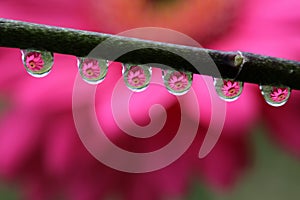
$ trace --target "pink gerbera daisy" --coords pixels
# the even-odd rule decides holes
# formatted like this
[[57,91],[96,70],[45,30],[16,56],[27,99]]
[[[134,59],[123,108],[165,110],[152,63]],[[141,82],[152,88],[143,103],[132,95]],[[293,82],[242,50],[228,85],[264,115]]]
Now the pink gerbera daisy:
[[270,94],[271,99],[276,102],[280,102],[285,100],[287,97],[289,93],[287,88],[277,88],[275,86]]
[[44,66],[44,61],[43,61],[41,53],[37,52],[31,52],[26,55],[26,59],[25,60],[27,68],[33,71],[37,71],[41,70]]
[[100,70],[99,63],[97,60],[93,59],[85,59],[82,65],[82,72],[85,77],[89,79],[93,79],[98,78],[100,74]]
[[131,67],[128,73],[128,77],[127,79],[129,84],[134,87],[140,87],[144,85],[146,81],[146,77],[144,71],[141,67],[137,66],[132,66],[134,67]]
[[225,96],[230,97],[236,96],[239,92],[240,90],[240,86],[238,82],[236,82],[228,80],[224,80],[223,83],[222,91]]
[[188,79],[186,74],[182,72],[176,72],[172,73],[168,82],[171,89],[178,91],[185,90],[188,85]]

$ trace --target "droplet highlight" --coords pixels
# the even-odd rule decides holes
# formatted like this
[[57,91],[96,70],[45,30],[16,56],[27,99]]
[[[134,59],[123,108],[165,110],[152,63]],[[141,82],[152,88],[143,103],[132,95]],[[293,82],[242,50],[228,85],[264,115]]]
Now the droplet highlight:
[[170,93],[174,95],[179,96],[183,95],[187,93],[191,87],[193,78],[193,74],[190,72],[183,72],[167,69],[166,70],[162,70],[162,76],[164,83],[165,86]]
[[52,68],[54,59],[53,57],[53,53],[52,52],[42,51],[28,49],[26,50],[21,50],[22,56],[22,60],[25,68],[28,73],[34,77],[39,77],[37,78],[43,77],[49,74]]
[[151,67],[146,66],[142,65],[135,65],[123,64],[123,68],[122,72],[125,83],[127,87],[131,90],[135,92],[140,92],[145,90],[149,85],[151,79],[152,73]]
[[277,107],[284,105],[288,100],[290,96],[291,92],[291,89],[288,87],[283,87],[265,86],[260,86],[260,89],[263,96],[265,100],[268,104],[272,106]]
[[220,98],[225,101],[230,102],[237,100],[240,96],[242,92],[244,83],[227,79],[215,78],[214,79],[214,85],[217,93]]
[[108,61],[102,59],[86,58],[77,58],[78,62],[78,66],[79,72],[81,76],[84,81],[90,84],[98,84],[102,82],[105,78],[107,74],[108,68]]

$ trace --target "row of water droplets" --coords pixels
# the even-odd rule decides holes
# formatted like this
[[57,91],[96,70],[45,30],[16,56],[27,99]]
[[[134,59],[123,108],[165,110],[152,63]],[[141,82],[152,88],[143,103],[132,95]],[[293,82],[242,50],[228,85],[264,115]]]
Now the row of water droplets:
[[[34,77],[44,77],[50,72],[53,65],[53,53],[44,51],[30,50],[21,50],[23,63],[27,72]],[[123,64],[122,74],[126,85],[131,90],[135,92],[140,92],[145,90],[150,84],[152,73],[151,67],[140,65],[135,65]],[[105,78],[108,70],[109,62],[101,59],[87,58],[78,58],[78,64],[79,72],[83,80],[90,84],[100,84]],[[167,89],[171,94],[179,96],[187,93],[191,87],[193,78],[193,74],[190,72],[181,72],[170,69],[161,70],[164,84]],[[216,91],[220,98],[228,102],[231,102],[237,100],[241,94],[243,89],[243,82],[234,81],[228,79],[214,78],[214,84]],[[289,87],[260,86],[260,89],[264,98],[269,105],[277,107],[285,104],[289,98],[291,91]]]
[[[225,79],[225,80],[218,78],[214,78],[214,84],[217,92],[220,98],[228,102],[236,101],[241,94],[243,89],[243,82],[236,81]],[[284,105],[288,100],[290,96],[292,90],[288,87],[277,87],[265,85],[260,85],[259,87],[261,91],[262,95],[267,103],[272,106],[277,107]]]

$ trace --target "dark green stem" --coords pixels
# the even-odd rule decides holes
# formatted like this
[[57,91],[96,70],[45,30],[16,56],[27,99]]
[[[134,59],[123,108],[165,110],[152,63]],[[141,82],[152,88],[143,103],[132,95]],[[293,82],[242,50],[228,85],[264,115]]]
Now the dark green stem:
[[[156,66],[162,68],[166,65],[178,70],[183,70],[190,71],[194,73],[216,77],[230,78],[245,82],[267,85],[282,86],[288,86],[294,89],[300,90],[300,62],[259,55],[251,53],[227,52],[206,49],[186,46],[155,42],[126,37],[64,28],[29,23],[4,19],[0,19],[0,46],[7,47],[24,49],[31,48],[38,50],[45,50],[56,53],[67,54],[82,57],[89,55],[92,50],[100,44],[105,47],[105,51],[92,55],[95,57],[127,63],[143,64],[148,63],[155,63],[164,64]],[[116,57],[113,57],[122,51],[137,49]],[[210,61],[213,61],[217,67],[217,71],[213,69]],[[242,69],[238,68],[242,65]]]

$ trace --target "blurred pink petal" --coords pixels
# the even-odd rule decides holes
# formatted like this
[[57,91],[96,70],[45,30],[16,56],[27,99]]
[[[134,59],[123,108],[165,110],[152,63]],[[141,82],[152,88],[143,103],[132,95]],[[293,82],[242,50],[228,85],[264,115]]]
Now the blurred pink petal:
[[244,174],[245,170],[249,169],[249,165],[251,164],[249,142],[248,144],[247,137],[242,136],[236,136],[234,140],[226,138],[224,133],[220,139],[220,140],[209,155],[202,160],[196,160],[193,168],[196,174],[203,180],[205,184],[213,188],[217,191],[222,192],[228,191]]
[[[20,52],[15,49],[1,48],[0,61],[8,72],[0,74],[0,91],[9,96],[14,107],[0,117],[0,173],[4,177],[11,178],[21,184],[25,198],[34,200],[43,199],[51,199],[62,196],[68,199],[101,199],[114,195],[123,199],[133,200],[138,199],[158,199],[173,196],[182,196],[186,192],[190,177],[196,172],[212,188],[222,190],[232,187],[235,182],[242,174],[250,162],[248,149],[247,134],[261,113],[263,108],[275,133],[274,137],[286,148],[298,155],[299,149],[297,129],[297,102],[298,94],[293,95],[285,107],[277,111],[265,105],[256,86],[245,84],[244,92],[236,102],[228,103],[224,127],[219,141],[210,154],[204,159],[198,159],[198,152],[211,121],[212,116],[222,114],[212,112],[213,101],[205,83],[200,76],[194,76],[193,89],[198,99],[197,103],[200,111],[200,119],[194,119],[192,113],[196,111],[192,104],[186,104],[187,118],[193,123],[200,121],[196,139],[186,154],[166,168],[154,172],[142,174],[130,174],[114,170],[102,164],[91,155],[82,143],[75,129],[72,113],[72,102],[73,86],[77,72],[76,59],[70,56],[55,55],[55,62],[52,72],[44,79],[37,79],[30,76],[23,69]],[[110,139],[121,148],[135,152],[155,151],[170,142],[176,133],[181,118],[179,101],[161,85],[151,83],[145,92],[133,94],[128,106],[131,119],[123,113],[120,117],[125,128],[134,128],[133,122],[142,127],[154,122],[159,123],[163,115],[161,110],[149,114],[150,107],[158,103],[164,107],[167,118],[166,124],[158,134],[144,140],[130,136],[118,127],[113,115],[111,100],[115,86],[121,78],[121,63],[112,63],[105,80],[98,86],[96,96],[96,109],[98,120]],[[240,14],[230,32],[209,45],[213,48],[231,50],[243,50],[289,58],[299,59],[298,55],[300,44],[297,22],[300,16],[297,10],[298,0],[285,1],[249,0],[239,8]],[[98,23],[92,24],[95,16],[90,12],[93,8],[105,11],[107,5],[101,2],[94,6],[86,1],[59,0],[38,2],[31,0],[21,1],[0,1],[0,17],[19,19],[48,24],[85,29],[98,28],[106,32],[114,32],[125,27],[113,22],[109,16],[115,14],[121,16],[133,14],[129,12],[120,12],[113,7],[108,9],[115,12],[96,12],[104,16],[100,28]],[[213,25],[214,18],[201,19],[198,26],[190,26],[190,18],[195,19],[194,12],[188,12],[187,16],[179,17],[171,23],[176,27],[183,23],[189,25],[181,29],[200,38],[214,33],[221,24],[228,27],[223,20],[217,19],[217,23]],[[213,13],[223,12],[228,20],[226,5],[231,9],[236,6],[235,1],[217,1],[221,4],[215,4],[211,1],[207,1],[207,5],[217,6]],[[117,105],[124,105],[125,90],[118,93]],[[160,70],[154,68],[153,76],[161,76]],[[222,123],[221,117],[216,117],[216,123]],[[182,96],[186,103],[191,100]],[[83,94],[82,103],[86,99]],[[141,15],[144,11],[137,10]],[[165,159],[162,155],[158,160]],[[139,1],[134,1],[136,7]],[[33,9],[37,12],[27,12]],[[284,119],[286,123],[279,123]],[[131,4],[125,3],[125,7]],[[202,28],[207,26],[209,30]]]
[[267,123],[268,127],[271,132],[270,135],[270,139],[275,142],[298,158],[300,158],[300,143],[299,126],[300,114],[299,105],[300,95],[299,91],[292,91],[292,93],[289,100],[284,106],[276,108],[272,108],[271,106],[267,105],[264,106],[264,114],[265,118],[264,119]]
[[235,26],[230,29],[227,34],[223,36],[222,40],[217,40],[216,42],[209,45],[210,48],[226,50],[237,50],[257,53],[265,55],[274,56],[290,59],[299,59],[298,53],[300,49],[299,27],[300,13],[297,11],[300,5],[300,1],[296,0],[291,0],[287,2],[283,0],[274,1],[270,0],[253,0],[251,1],[245,1],[241,6],[239,10],[242,12],[235,20]]
[[21,171],[20,171],[24,164],[29,159],[30,159],[35,150],[39,140],[41,136],[39,134],[38,129],[41,125],[42,121],[37,114],[33,113],[29,114],[29,110],[22,108],[13,108],[15,109],[10,111],[4,118],[0,118],[0,156],[0,173],[4,176],[12,177],[17,178]]

